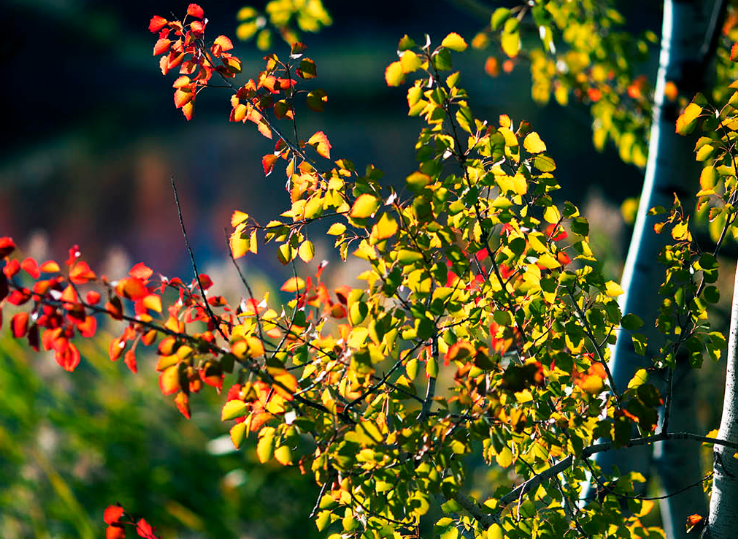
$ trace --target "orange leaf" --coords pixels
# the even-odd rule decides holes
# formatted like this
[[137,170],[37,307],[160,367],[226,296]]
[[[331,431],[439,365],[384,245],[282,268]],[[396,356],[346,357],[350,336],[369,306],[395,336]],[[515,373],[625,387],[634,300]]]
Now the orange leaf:
[[153,271],[142,263],[138,263],[129,271],[129,275],[134,278],[139,279],[142,281],[146,281],[153,273]]
[[45,273],[51,273],[60,272],[60,267],[54,260],[50,260],[45,262],[40,266],[40,270]]
[[96,319],[92,316],[86,316],[83,322],[77,324],[77,328],[79,331],[81,336],[88,338],[93,337],[95,333],[97,325]]
[[150,32],[155,33],[162,29],[162,28],[168,24],[168,21],[162,17],[158,16],[152,16],[148,29],[149,27]]
[[191,102],[195,95],[192,92],[180,89],[177,89],[174,94],[174,102],[176,108],[181,108],[190,102]]
[[117,525],[110,525],[106,530],[106,539],[125,539],[125,529]]
[[220,47],[222,51],[227,51],[233,49],[233,45],[231,40],[227,36],[221,35],[215,39],[214,44],[215,45]]
[[134,350],[130,350],[126,352],[124,358],[124,362],[126,365],[134,374],[137,373],[137,364]]
[[188,419],[191,419],[191,413],[189,405],[189,401],[188,397],[185,393],[180,391],[175,398],[175,404],[182,415]]
[[118,295],[127,299],[136,300],[142,299],[149,293],[147,288],[143,282],[139,279],[131,277],[127,277],[120,280],[115,290]]
[[450,347],[445,356],[445,360],[447,364],[451,361],[462,361],[474,355],[476,351],[474,347],[468,341],[459,341]]
[[327,137],[324,132],[318,131],[308,140],[308,144],[313,146],[319,155],[327,159],[330,159],[330,153],[331,145]]
[[167,395],[172,394],[180,390],[180,384],[179,369],[178,365],[172,365],[166,369],[160,374],[159,381],[159,386],[163,395]]
[[204,17],[204,12],[202,8],[197,4],[193,3],[190,3],[187,10],[187,15],[195,17],[201,19]]
[[80,355],[78,350],[73,343],[66,342],[66,346],[62,347],[61,349],[56,351],[56,360],[59,365],[67,371],[70,372],[74,371],[80,361]]
[[730,56],[731,61],[738,61],[738,43],[736,43],[731,47]]
[[280,158],[276,155],[268,154],[263,156],[262,163],[265,175],[268,176],[272,172],[275,162]]
[[84,284],[92,280],[96,279],[96,275],[91,270],[86,262],[82,261],[75,263],[74,265],[70,270],[69,279],[73,284]]
[[188,122],[192,119],[194,111],[194,101],[190,101],[190,102],[183,106],[182,109],[183,114]]
[[99,302],[101,297],[99,293],[95,291],[89,291],[86,296],[86,302],[91,305],[95,305]]
[[24,312],[16,313],[11,320],[11,327],[12,333],[15,338],[21,338],[25,336],[27,332],[28,328],[28,323],[29,317],[28,313]]
[[153,55],[156,56],[166,53],[170,49],[171,45],[171,40],[164,38],[158,40],[155,44],[153,51]]

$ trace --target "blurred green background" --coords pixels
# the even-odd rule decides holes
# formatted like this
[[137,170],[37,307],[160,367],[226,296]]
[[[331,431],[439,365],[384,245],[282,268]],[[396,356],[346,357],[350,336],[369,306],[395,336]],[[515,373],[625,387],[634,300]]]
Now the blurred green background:
[[[151,53],[155,38],[146,30],[151,15],[183,15],[188,2],[130,0],[123,3],[86,0],[8,0],[3,6],[5,37],[0,48],[0,62],[8,80],[3,87],[4,140],[0,148],[0,236],[12,235],[25,256],[63,260],[70,245],[78,243],[91,266],[114,279],[140,260],[164,275],[191,276],[169,184],[170,174],[176,178],[188,231],[201,267],[217,284],[216,291],[236,301],[244,293],[225,258],[223,231],[234,208],[242,210],[265,222],[285,209],[288,200],[280,170],[264,179],[260,157],[274,148],[249,125],[229,124],[229,93],[212,91],[199,96],[194,119],[188,124],[172,103],[171,77],[163,78]],[[307,517],[319,492],[309,478],[276,465],[257,465],[252,442],[233,452],[225,425],[218,420],[222,398],[207,390],[192,399],[193,421],[186,421],[157,389],[152,358],[142,359],[138,376],[108,359],[106,333],[81,346],[83,361],[73,375],[62,371],[49,355],[29,353],[4,332],[0,333],[0,532],[1,538],[102,538],[104,507],[119,500],[130,513],[147,518],[166,537],[273,538],[320,535]],[[348,157],[360,168],[371,162],[386,172],[385,181],[398,186],[415,167],[414,142],[421,123],[406,116],[405,90],[386,88],[383,68],[394,59],[397,41],[405,32],[419,40],[427,32],[436,43],[453,30],[469,40],[486,24],[490,7],[504,2],[465,0],[385,0],[363,3],[324,0],[334,25],[303,39],[319,70],[312,86],[324,88],[330,97],[324,114],[297,110],[301,134],[324,130],[333,144],[332,157]],[[612,278],[619,278],[630,230],[621,217],[620,203],[640,192],[643,171],[621,163],[612,147],[600,155],[592,148],[589,111],[579,105],[537,107],[530,98],[528,65],[521,61],[511,74],[492,79],[483,72],[485,53],[471,51],[454,59],[476,115],[494,120],[502,113],[531,122],[556,158],[563,197],[581,205],[591,223],[592,239]],[[700,411],[707,431],[718,425],[722,366],[707,365],[701,376]],[[259,289],[278,288],[287,275],[268,248],[246,263],[246,270]],[[235,35],[237,10],[247,2],[202,1],[211,34]],[[659,3],[620,2],[632,30],[660,29]],[[244,61],[244,77],[257,73],[263,54],[251,43],[236,43],[236,52]],[[716,321],[726,325],[732,266],[727,263]],[[335,285],[346,284],[354,270],[333,263],[326,272]],[[317,260],[331,257],[331,242],[316,236]],[[274,52],[286,57],[287,47],[275,42]],[[643,68],[653,77],[655,63]],[[264,0],[250,3],[263,9]]]

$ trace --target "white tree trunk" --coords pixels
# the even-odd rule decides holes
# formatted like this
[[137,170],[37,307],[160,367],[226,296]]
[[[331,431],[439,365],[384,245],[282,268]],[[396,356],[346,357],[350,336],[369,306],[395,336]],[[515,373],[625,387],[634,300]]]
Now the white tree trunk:
[[[713,483],[708,520],[703,537],[711,539],[735,539],[738,535],[738,459],[734,457],[735,450],[722,446],[714,445]],[[738,269],[737,269],[733,296],[728,351],[726,381],[723,409],[718,439],[738,442],[738,293]]]
[[[648,350],[645,357],[636,354],[630,336],[623,332],[612,350],[611,366],[617,389],[621,392],[638,369],[651,367],[664,341],[663,337],[653,326],[660,304],[658,288],[664,277],[664,267],[655,260],[668,239],[654,233],[653,226],[660,218],[647,215],[653,206],[671,207],[675,192],[688,207],[698,184],[699,168],[694,159],[694,140],[675,134],[675,124],[678,112],[676,103],[665,101],[666,82],[674,82],[682,93],[690,97],[706,85],[705,37],[710,34],[712,8],[718,0],[665,0],[661,47],[649,148],[649,157],[635,226],[623,273],[621,307],[624,313],[635,313],[645,322],[644,331],[648,339]],[[653,455],[656,463],[664,494],[669,495],[700,479],[701,473],[698,446],[676,442],[658,443],[654,455],[647,446],[599,454],[596,460],[606,474],[616,465],[620,472],[637,471],[648,477]],[[685,524],[688,515],[707,511],[706,500],[700,488],[694,488],[664,500],[661,505],[665,529],[670,539],[686,539]],[[694,380],[689,365],[680,365],[675,377],[670,430],[698,432],[693,395]]]

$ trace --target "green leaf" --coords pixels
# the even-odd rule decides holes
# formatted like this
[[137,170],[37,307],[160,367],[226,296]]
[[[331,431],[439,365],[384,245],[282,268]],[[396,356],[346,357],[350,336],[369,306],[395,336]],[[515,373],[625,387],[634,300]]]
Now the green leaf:
[[398,51],[402,52],[407,50],[415,46],[415,43],[413,39],[412,39],[406,34],[401,39],[398,44]]
[[643,326],[643,321],[636,315],[629,313],[622,317],[621,324],[623,328],[629,331],[634,331],[638,329]]
[[310,91],[307,95],[306,100],[307,106],[312,110],[318,112],[322,112],[327,101],[327,93],[322,89],[318,89]]
[[452,69],[452,64],[451,55],[448,49],[444,48],[440,48],[431,57],[434,67],[440,71]]
[[456,52],[462,52],[466,50],[468,46],[464,39],[458,34],[452,32],[445,37],[442,42],[441,45]]
[[495,10],[492,15],[490,25],[493,30],[498,30],[506,20],[510,17],[511,12],[509,8],[500,7]]

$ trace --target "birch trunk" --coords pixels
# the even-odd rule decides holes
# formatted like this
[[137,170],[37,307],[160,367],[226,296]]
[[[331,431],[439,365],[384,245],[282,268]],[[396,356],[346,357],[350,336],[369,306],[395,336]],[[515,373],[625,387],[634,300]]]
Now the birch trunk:
[[[635,226],[623,274],[621,303],[622,313],[634,313],[645,322],[648,349],[646,357],[636,354],[630,336],[623,332],[612,350],[611,367],[617,389],[622,391],[638,369],[650,367],[663,342],[663,336],[651,325],[657,316],[660,303],[658,288],[664,277],[664,268],[655,261],[667,238],[654,233],[653,226],[659,219],[648,214],[649,209],[655,206],[671,207],[675,193],[687,207],[693,198],[700,170],[694,158],[694,140],[675,134],[675,124],[678,112],[676,103],[665,101],[666,82],[674,82],[681,93],[690,97],[706,85],[707,66],[720,19],[714,17],[724,6],[723,0],[665,0],[661,45],[647,167]],[[653,451],[647,446],[600,454],[596,460],[605,473],[610,473],[614,465],[623,473],[634,470],[647,477],[654,456],[664,495],[670,495],[701,478],[699,446],[676,442],[663,442]],[[686,539],[685,524],[687,516],[707,509],[705,498],[699,487],[663,500],[661,506],[665,529],[670,539]],[[681,365],[675,379],[670,429],[697,431],[693,395],[694,379],[689,365]]]
[[[734,456],[735,450],[722,446],[714,445],[713,483],[708,520],[702,537],[706,539],[734,539],[738,534],[738,459]],[[738,297],[738,269],[737,267],[733,297],[729,338],[725,394],[723,404],[723,409],[718,438],[729,441],[738,441]]]

